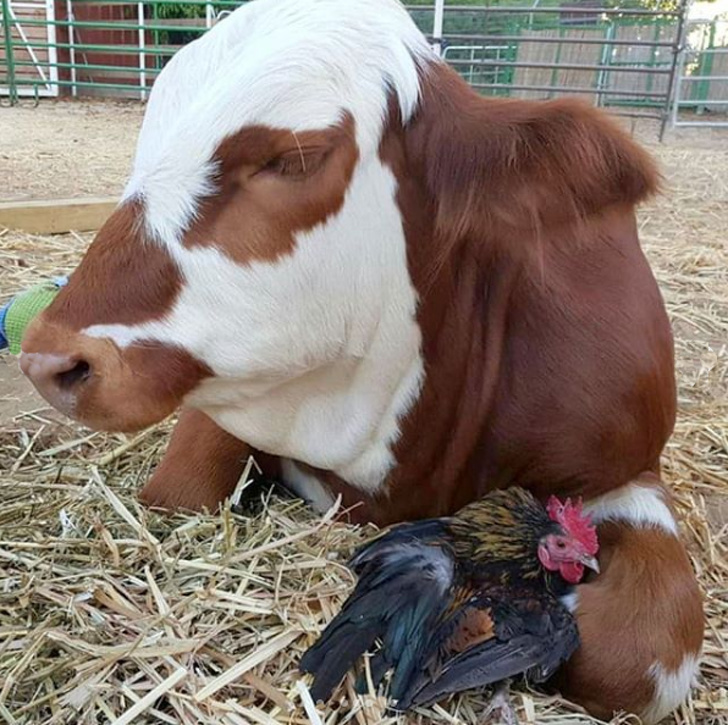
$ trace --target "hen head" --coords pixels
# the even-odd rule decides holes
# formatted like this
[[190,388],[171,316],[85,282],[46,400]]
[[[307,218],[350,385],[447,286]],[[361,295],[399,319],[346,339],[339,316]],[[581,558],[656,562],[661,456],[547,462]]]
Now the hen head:
[[584,514],[581,500],[575,504],[569,499],[564,503],[552,495],[547,504],[547,511],[550,519],[558,524],[560,531],[550,533],[544,536],[539,543],[538,559],[547,571],[558,572],[564,580],[571,584],[578,584],[584,575],[585,566],[599,573],[599,568],[596,556],[599,548],[595,526],[588,514]]

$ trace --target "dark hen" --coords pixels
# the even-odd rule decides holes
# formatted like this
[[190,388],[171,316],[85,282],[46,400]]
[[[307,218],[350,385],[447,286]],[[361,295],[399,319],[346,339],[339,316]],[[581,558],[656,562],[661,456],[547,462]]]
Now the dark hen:
[[453,692],[494,683],[522,674],[537,683],[546,680],[579,646],[578,632],[573,617],[560,600],[583,575],[585,565],[596,569],[596,536],[579,508],[551,499],[548,510],[521,488],[492,493],[451,517],[396,526],[359,550],[349,564],[359,578],[354,591],[315,645],[303,655],[301,670],[315,674],[311,693],[315,700],[325,700],[363,653],[375,650],[369,665],[375,687],[392,671],[389,696],[398,710],[429,703]]

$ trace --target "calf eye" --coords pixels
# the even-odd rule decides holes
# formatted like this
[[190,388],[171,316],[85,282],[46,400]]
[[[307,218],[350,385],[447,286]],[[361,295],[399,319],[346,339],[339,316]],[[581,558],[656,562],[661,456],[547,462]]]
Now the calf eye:
[[322,149],[294,149],[283,154],[269,161],[262,170],[263,172],[272,173],[280,176],[294,178],[303,178],[311,175],[321,168],[327,156],[327,152]]

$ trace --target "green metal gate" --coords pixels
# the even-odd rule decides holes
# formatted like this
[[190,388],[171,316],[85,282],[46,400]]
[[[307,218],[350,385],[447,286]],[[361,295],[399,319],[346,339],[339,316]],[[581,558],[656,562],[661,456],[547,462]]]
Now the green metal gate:
[[12,104],[20,96],[57,96],[59,92],[58,79],[56,37],[54,24],[55,14],[54,0],[0,0],[0,27],[3,35],[0,44],[0,95],[8,95]]

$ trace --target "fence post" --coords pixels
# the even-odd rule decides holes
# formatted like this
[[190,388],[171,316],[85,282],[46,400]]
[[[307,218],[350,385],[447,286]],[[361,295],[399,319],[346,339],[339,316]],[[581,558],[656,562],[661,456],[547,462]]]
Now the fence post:
[[139,28],[138,31],[138,39],[139,49],[138,60],[140,71],[140,100],[145,101],[147,96],[146,55],[145,51],[146,47],[145,11],[143,2],[137,2],[137,15]]
[[676,31],[676,38],[672,48],[673,55],[671,65],[671,71],[669,76],[665,107],[663,111],[658,141],[662,142],[668,121],[672,117],[673,128],[677,119],[681,81],[684,63],[684,57],[686,50],[686,42],[687,16],[692,0],[681,0],[679,8],[678,25]]
[[444,10],[445,0],[435,0],[433,30],[433,35],[435,50],[438,56],[442,56],[442,40],[444,21]]
[[[608,42],[616,39],[617,33],[617,26],[614,22],[610,22],[605,31],[605,43],[602,47],[600,57],[599,64],[603,66],[612,66],[612,54],[614,46]],[[596,86],[597,90],[596,101],[596,107],[603,107],[605,104],[605,98],[608,94],[610,79],[610,70],[599,70],[596,76]]]
[[2,18],[5,52],[5,60],[7,68],[8,88],[9,101],[11,106],[16,104],[18,100],[18,96],[16,80],[12,36],[12,24],[10,4],[10,0],[2,0]]
[[77,79],[78,79],[76,60],[76,56],[75,25],[74,27],[75,18],[72,5],[72,0],[66,0],[66,18],[69,23],[67,30],[68,34],[69,54],[69,59],[71,67],[70,71],[71,87],[71,92],[73,97],[77,97],[78,93]]

